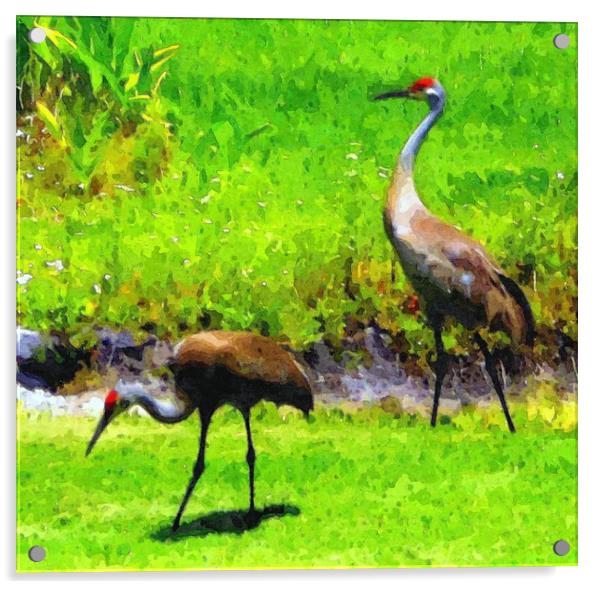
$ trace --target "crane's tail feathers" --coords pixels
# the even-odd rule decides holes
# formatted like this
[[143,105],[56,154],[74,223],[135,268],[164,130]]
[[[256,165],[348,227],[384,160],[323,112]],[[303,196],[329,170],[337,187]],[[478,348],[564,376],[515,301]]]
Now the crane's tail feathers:
[[498,276],[504,287],[507,291],[514,299],[521,309],[524,317],[526,327],[525,338],[525,343],[531,347],[533,346],[536,333],[535,328],[535,323],[533,313],[530,305],[524,293],[518,284],[513,280],[504,274],[498,273]]

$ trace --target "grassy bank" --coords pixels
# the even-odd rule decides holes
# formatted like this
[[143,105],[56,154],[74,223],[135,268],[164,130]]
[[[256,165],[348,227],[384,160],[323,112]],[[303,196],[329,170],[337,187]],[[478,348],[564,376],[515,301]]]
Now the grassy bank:
[[[469,410],[432,430],[424,419],[395,418],[376,409],[349,414],[319,408],[310,424],[294,413],[279,413],[271,406],[256,408],[253,421],[257,459],[257,506],[276,514],[241,534],[242,514],[234,512],[247,506],[246,442],[242,420],[235,411],[220,411],[210,431],[206,471],[189,506],[181,530],[173,536],[168,530],[187,482],[197,447],[198,427],[195,419],[172,427],[162,426],[148,419],[124,416],[113,424],[87,460],[83,451],[95,424],[91,419],[73,417],[51,418],[38,414],[20,415],[18,566],[21,571],[222,568],[341,567],[563,565],[577,562],[576,466],[576,430],[556,421],[514,405],[518,434],[507,433],[497,415]],[[47,560],[38,564],[28,561],[27,550],[36,543],[47,548]],[[565,538],[573,548],[567,557],[554,556],[552,543]]]
[[[339,340],[348,326],[373,321],[407,337],[409,348],[419,350],[429,338],[417,315],[402,308],[411,293],[385,237],[381,219],[382,198],[401,144],[425,113],[425,104],[373,103],[368,99],[378,91],[407,84],[422,75],[438,76],[450,94],[445,114],[419,155],[416,183],[428,207],[480,240],[526,291],[539,323],[576,335],[576,251],[577,169],[576,146],[576,26],[555,24],[272,21],[169,19],[44,18],[22,17],[18,25],[19,129],[30,138],[19,138],[19,271],[26,276],[17,286],[19,323],[37,330],[57,329],[81,337],[95,325],[127,328],[140,335],[142,327],[175,338],[201,328],[251,329],[284,338],[300,348],[320,339]],[[48,41],[38,47],[27,43],[26,32],[35,23],[48,29]],[[558,52],[551,40],[560,30],[572,36],[571,48]]]

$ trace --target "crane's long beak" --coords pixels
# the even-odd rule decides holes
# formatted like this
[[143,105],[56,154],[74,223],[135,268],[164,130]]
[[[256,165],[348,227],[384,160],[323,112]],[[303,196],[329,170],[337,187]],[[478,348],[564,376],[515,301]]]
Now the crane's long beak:
[[396,98],[413,98],[413,96],[409,89],[404,89],[397,91],[392,91],[381,94],[374,97],[373,98],[374,101],[381,100]]
[[106,411],[100,419],[97,426],[95,431],[87,447],[85,454],[86,458],[89,455],[96,443],[102,433],[111,421],[114,416],[114,413],[107,415]]

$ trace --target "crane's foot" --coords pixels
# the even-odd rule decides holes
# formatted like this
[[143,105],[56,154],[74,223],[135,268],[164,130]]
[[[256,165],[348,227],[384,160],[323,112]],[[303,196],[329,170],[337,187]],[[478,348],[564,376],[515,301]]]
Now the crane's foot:
[[254,527],[258,523],[261,514],[254,508],[249,509],[245,515],[245,522],[248,527]]
[[178,516],[174,521],[172,525],[172,532],[176,532],[179,529],[180,525],[180,519]]

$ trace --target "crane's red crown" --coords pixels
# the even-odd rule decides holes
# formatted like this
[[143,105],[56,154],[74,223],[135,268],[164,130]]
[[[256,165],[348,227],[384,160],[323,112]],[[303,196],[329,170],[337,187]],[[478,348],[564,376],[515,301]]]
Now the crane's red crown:
[[111,390],[110,390],[105,399],[105,411],[109,412],[110,411],[112,410],[119,398],[119,393],[113,389]]
[[435,84],[436,80],[431,77],[424,77],[419,79],[410,87],[410,91],[414,93],[417,92],[423,91],[431,87]]

